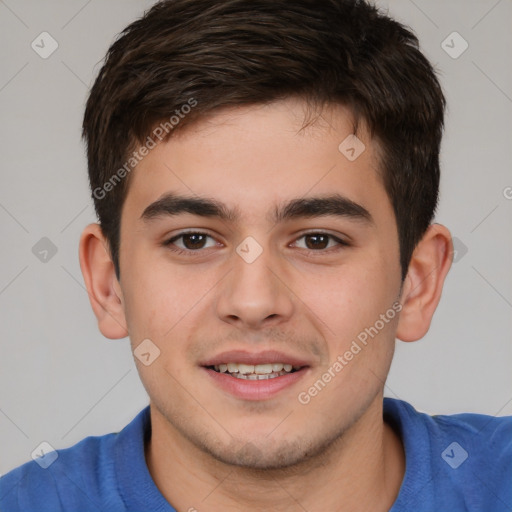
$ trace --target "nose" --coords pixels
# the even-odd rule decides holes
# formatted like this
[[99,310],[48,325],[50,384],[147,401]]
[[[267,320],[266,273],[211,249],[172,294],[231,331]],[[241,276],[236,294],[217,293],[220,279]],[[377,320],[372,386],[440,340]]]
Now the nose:
[[217,303],[217,315],[224,321],[236,326],[254,330],[272,326],[276,326],[290,319],[294,311],[293,294],[287,285],[284,271],[277,258],[272,255],[270,249],[266,248],[255,261],[248,263],[234,251],[232,257],[232,269],[222,282]]

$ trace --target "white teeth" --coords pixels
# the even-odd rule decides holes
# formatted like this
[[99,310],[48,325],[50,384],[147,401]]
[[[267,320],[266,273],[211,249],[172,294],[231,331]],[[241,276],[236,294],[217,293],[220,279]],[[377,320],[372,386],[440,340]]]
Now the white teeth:
[[275,375],[289,373],[293,370],[297,370],[301,368],[300,366],[292,366],[291,364],[277,363],[268,363],[252,365],[241,363],[233,363],[223,363],[218,365],[214,365],[215,370],[221,373],[228,373],[235,374],[235,376],[250,376],[251,381],[255,379],[251,375],[262,376],[277,374]]
[[247,374],[254,373],[254,365],[238,364],[238,369],[239,373],[246,375]]
[[254,370],[255,373],[260,374],[268,374],[272,373],[273,369],[273,365],[271,364],[257,364],[259,365],[255,365]]
[[228,371],[231,373],[236,373],[239,371],[238,366],[236,363],[228,363],[227,366]]
[[269,374],[258,374],[254,373],[246,375],[245,375],[238,373],[232,375],[232,377],[235,377],[239,379],[248,380],[264,380],[271,379],[285,375],[289,374],[283,370],[279,372],[273,372]]

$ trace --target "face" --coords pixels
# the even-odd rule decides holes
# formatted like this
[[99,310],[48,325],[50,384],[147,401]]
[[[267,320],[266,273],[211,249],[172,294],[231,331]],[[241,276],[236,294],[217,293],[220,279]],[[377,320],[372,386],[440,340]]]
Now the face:
[[147,366],[136,360],[141,379],[150,397],[153,411],[170,434],[222,462],[256,468],[287,467],[321,452],[362,418],[381,393],[393,353],[398,315],[396,304],[400,289],[399,248],[395,217],[379,173],[376,144],[362,133],[357,133],[365,148],[359,156],[341,144],[352,132],[350,112],[340,106],[328,108],[317,121],[303,130],[304,104],[293,99],[266,105],[225,110],[206,121],[190,126],[150,151],[133,172],[122,214],[120,256],[120,291],[133,350],[145,339],[151,340],[151,360],[159,347],[160,355]]

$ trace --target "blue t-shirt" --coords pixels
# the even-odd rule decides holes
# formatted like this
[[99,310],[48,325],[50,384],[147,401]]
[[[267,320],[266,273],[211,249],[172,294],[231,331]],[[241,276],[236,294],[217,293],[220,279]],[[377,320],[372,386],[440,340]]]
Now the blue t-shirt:
[[[476,414],[464,414],[431,416],[418,412],[409,404],[403,401],[384,398],[384,415],[387,422],[394,426],[401,436],[406,452],[406,472],[397,498],[390,512],[510,512],[512,508],[512,416],[499,418]],[[71,512],[94,511],[123,512],[175,511],[158,490],[149,473],[144,456],[144,443],[150,434],[150,416],[148,407],[143,410],[120,432],[97,437],[88,437],[72,447],[44,455],[39,461],[31,461],[17,468],[0,478],[0,512]],[[191,505],[201,511],[200,503],[194,504],[192,499]]]

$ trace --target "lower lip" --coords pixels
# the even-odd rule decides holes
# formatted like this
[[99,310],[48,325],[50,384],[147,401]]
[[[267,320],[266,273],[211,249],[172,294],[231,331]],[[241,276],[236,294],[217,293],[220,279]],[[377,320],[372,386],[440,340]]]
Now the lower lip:
[[238,398],[248,400],[263,400],[271,398],[283,390],[290,387],[304,377],[309,367],[305,367],[292,373],[270,379],[256,380],[249,380],[233,377],[229,374],[225,373],[220,373],[205,367],[203,368],[214,382],[217,385],[225,391]]

